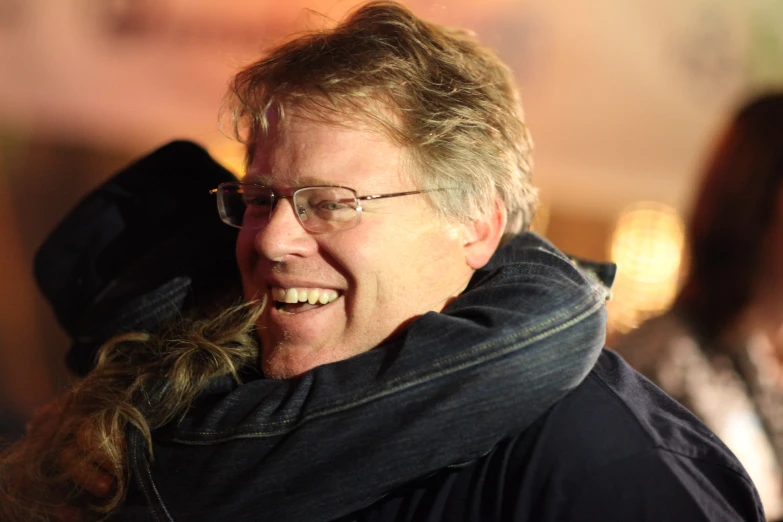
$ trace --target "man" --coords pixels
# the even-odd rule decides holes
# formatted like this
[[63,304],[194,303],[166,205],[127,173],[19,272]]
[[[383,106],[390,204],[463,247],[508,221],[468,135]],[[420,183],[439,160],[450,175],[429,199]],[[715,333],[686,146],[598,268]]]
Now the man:
[[[423,23],[398,5],[379,4],[366,6],[333,33],[308,36],[286,45],[235,77],[233,113],[238,124],[247,123],[248,173],[241,183],[223,183],[216,192],[223,221],[240,228],[236,251],[246,299],[270,301],[258,321],[263,375],[280,379],[300,377],[290,395],[307,396],[307,414],[296,400],[273,409],[258,402],[268,381],[255,380],[237,388],[230,385],[193,409],[201,412],[157,433],[154,466],[146,466],[142,441],[130,437],[139,492],[123,508],[129,519],[141,516],[132,507],[152,505],[159,517],[193,519],[201,515],[230,519],[258,516],[254,508],[273,518],[303,519],[341,515],[396,486],[489,451],[500,438],[525,426],[573,384],[574,370],[594,356],[603,336],[603,289],[583,277],[564,257],[534,237],[520,238],[505,251],[512,260],[527,259],[515,268],[532,273],[474,273],[488,263],[504,236],[509,240],[530,223],[536,196],[530,184],[530,142],[508,68],[472,40]],[[418,31],[423,38],[444,37],[449,50],[434,65],[450,82],[415,102],[434,82],[424,67],[409,63],[411,54],[422,51],[407,31]],[[184,501],[190,477],[203,484],[208,476],[219,486],[201,491],[198,502]],[[500,395],[520,391],[512,382],[549,380],[514,398]],[[462,410],[476,414],[454,420],[441,412]],[[354,471],[343,467],[357,458],[342,454],[363,451]],[[541,358],[520,363],[519,352],[540,353]],[[379,422],[368,424],[362,403],[376,413]],[[500,406],[522,400],[510,416]],[[524,305],[519,297],[533,298],[538,291],[540,302]],[[576,362],[565,357],[563,351],[582,354]],[[446,421],[456,437],[440,434]],[[482,380],[474,372],[486,360]],[[326,478],[334,491],[324,496]],[[420,446],[436,437],[437,447]],[[317,386],[329,381],[330,394]]]
[[[503,233],[512,236],[530,221],[534,199],[529,182],[529,140],[506,68],[473,42],[475,58],[486,60],[491,69],[471,71],[465,87],[475,89],[492,73],[499,79],[477,112],[498,115],[497,127],[510,133],[501,146],[492,127],[473,133],[449,132],[452,153],[440,146],[433,149],[453,178],[452,186],[414,190],[413,169],[402,163],[412,156],[358,111],[345,112],[345,122],[329,121],[329,110],[308,118],[309,103],[263,109],[272,124],[265,141],[258,126],[247,150],[259,165],[243,187],[226,182],[216,192],[224,220],[241,228],[238,250],[247,299],[278,300],[259,320],[264,376],[301,378],[275,381],[248,374],[258,362],[255,347],[248,346],[238,363],[235,341],[243,335],[223,335],[225,327],[192,346],[182,342],[202,330],[181,328],[181,337],[133,346],[125,337],[98,357],[98,366],[80,383],[60,415],[65,422],[55,438],[30,436],[24,459],[38,463],[42,476],[58,471],[47,489],[40,481],[19,487],[31,474],[15,475],[7,503],[23,510],[42,496],[44,514],[69,480],[102,497],[108,487],[90,484],[84,470],[115,469],[118,495],[108,502],[109,509],[125,495],[124,468],[134,471],[134,483],[118,516],[137,521],[152,515],[194,520],[198,517],[235,519],[236,508],[254,519],[259,505],[267,516],[290,519],[341,514],[409,480],[487,453],[500,439],[527,426],[582,379],[599,353],[604,337],[604,288],[581,274],[567,258],[533,236],[522,237],[494,256],[493,267],[524,257],[527,263],[476,270],[492,255]],[[199,197],[176,189],[225,176],[188,144],[172,144],[132,167],[75,214],[76,245],[66,230],[46,253],[55,266],[44,288],[75,339],[79,355],[70,361],[75,368],[93,367],[92,352],[108,331],[149,330],[157,315],[177,310],[190,288],[202,304],[219,284],[202,280],[209,267],[223,267],[224,258],[209,227],[192,225],[201,205]],[[478,139],[486,144],[483,173],[467,168],[459,180],[456,167]],[[61,252],[77,258],[72,270],[90,285],[74,285],[62,277]],[[341,183],[381,193],[359,193],[359,202],[322,187]],[[131,424],[126,461],[107,463],[101,454],[123,455],[122,423]],[[369,9],[365,13],[416,20],[402,8],[393,6]],[[180,422],[154,431],[154,441],[144,440],[145,431],[175,419],[193,400],[196,404]],[[224,361],[239,365],[246,384],[237,387]],[[73,464],[71,441],[87,454],[87,467]],[[307,304],[284,303],[292,290],[307,290]],[[263,161],[291,177],[271,183]],[[296,204],[298,217],[278,225],[280,212]],[[340,178],[341,172],[369,175],[378,170],[372,182]],[[89,245],[82,244],[85,216],[87,229],[99,223],[101,234],[89,234]],[[184,472],[180,449],[202,448],[186,458],[190,471]],[[227,474],[236,497],[231,499],[219,479]],[[230,454],[252,446],[252,454],[235,462]],[[193,240],[200,226],[205,230],[203,252]],[[362,153],[368,145],[377,147],[381,161]],[[362,459],[341,457],[342,451],[363,451]],[[442,192],[454,192],[446,200],[424,204]],[[171,246],[173,262],[155,262]],[[370,26],[361,39],[380,42]],[[445,131],[462,117],[455,112],[443,126]],[[94,215],[96,207],[108,216],[109,227]],[[101,263],[109,251],[123,263]],[[204,377],[205,366],[214,369],[214,380]],[[366,423],[368,407],[379,422]],[[90,273],[93,263],[101,267],[99,278]],[[419,129],[429,142],[434,129]],[[222,273],[214,276],[218,283],[232,279]],[[174,200],[161,207],[161,193]],[[192,487],[203,488],[196,503]],[[334,365],[326,363],[367,352]],[[178,490],[192,477],[198,483]],[[167,265],[182,266],[180,275]]]
[[[534,199],[530,179],[530,143],[510,72],[496,57],[463,33],[423,22],[397,4],[371,2],[333,29],[292,40],[241,72],[233,83],[232,114],[248,145],[248,176],[240,183],[222,184],[216,191],[223,221],[240,228],[236,251],[246,298],[270,302],[257,318],[263,377],[238,385],[230,377],[210,380],[179,419],[146,434],[137,425],[128,432],[129,465],[134,482],[114,519],[121,520],[654,520],[763,520],[755,490],[737,461],[701,424],[606,351],[582,385],[562,398],[584,372],[565,354],[579,352],[579,362],[592,361],[605,326],[600,286],[544,240],[522,232],[531,221]],[[143,413],[152,418],[173,377],[142,397],[154,402]]]
[[[223,185],[218,192],[223,220],[240,228],[236,251],[247,300],[266,296],[272,303],[259,318],[263,372],[267,377],[319,379],[329,370],[382,375],[383,361],[371,347],[393,343],[414,343],[431,336],[454,349],[499,339],[513,321],[540,326],[564,311],[557,298],[566,296],[564,259],[535,237],[517,234],[531,220],[534,190],[529,185],[530,143],[509,72],[493,55],[462,34],[423,22],[398,5],[380,3],[363,6],[333,30],[299,37],[238,74],[232,85],[234,122],[245,126],[249,169],[241,184]],[[699,422],[627,368],[616,356],[605,352],[586,381],[531,427],[500,439],[482,457],[450,447],[445,460],[407,474],[405,466],[449,444],[451,428],[473,422],[455,412],[451,424],[406,431],[403,421],[421,428],[423,412],[438,410],[437,385],[431,374],[421,380],[426,390],[390,393],[390,403],[415,402],[419,415],[392,421],[388,403],[351,404],[339,413],[325,413],[328,426],[317,439],[306,434],[317,420],[310,417],[281,436],[302,458],[260,459],[262,432],[274,425],[274,417],[259,423],[250,383],[208,403],[199,414],[158,435],[155,466],[134,468],[144,495],[161,518],[193,520],[203,513],[234,520],[264,517],[298,520],[550,520],[762,520],[753,486],[736,460]],[[332,476],[330,487],[339,490],[323,498],[311,492],[324,483],[322,469],[370,454],[384,466]],[[448,337],[459,331],[458,322],[437,324],[485,304],[482,338]],[[510,242],[493,280],[470,279],[489,261],[504,237]],[[277,488],[273,479],[300,473],[318,475],[317,485],[304,476],[298,481],[309,493],[304,497],[294,488]],[[488,405],[479,418],[489,425],[516,412]],[[439,368],[419,346],[412,369]],[[588,315],[574,314],[569,321],[590,330]],[[206,477],[212,477],[194,500],[183,501]],[[281,500],[256,503],[257,495],[271,491]],[[549,348],[568,342],[568,337],[548,336]],[[405,440],[425,446],[406,452]],[[485,433],[500,433],[504,428],[488,428]],[[396,455],[403,465],[391,467]]]

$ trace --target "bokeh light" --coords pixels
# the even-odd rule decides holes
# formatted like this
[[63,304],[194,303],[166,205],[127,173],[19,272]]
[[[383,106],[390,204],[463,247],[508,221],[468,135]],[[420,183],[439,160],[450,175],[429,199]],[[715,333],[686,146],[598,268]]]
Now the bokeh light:
[[611,257],[618,267],[610,309],[609,328],[617,332],[624,332],[636,326],[645,318],[660,312],[668,307],[676,294],[684,240],[684,228],[682,220],[674,208],[655,202],[640,202],[627,207],[620,215],[611,239]]

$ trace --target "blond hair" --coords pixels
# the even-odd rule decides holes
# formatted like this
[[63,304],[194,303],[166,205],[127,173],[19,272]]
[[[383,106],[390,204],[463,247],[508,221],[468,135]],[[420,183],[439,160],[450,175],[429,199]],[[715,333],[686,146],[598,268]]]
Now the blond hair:
[[[95,368],[58,401],[59,415],[53,430],[38,430],[0,453],[0,519],[4,522],[28,522],[47,521],[62,508],[78,508],[80,520],[100,520],[121,504],[125,497],[130,476],[125,436],[128,426],[136,428],[145,439],[152,459],[151,431],[183,416],[193,401],[215,378],[230,374],[239,383],[241,368],[257,366],[260,351],[253,332],[264,304],[250,303],[230,307],[211,318],[180,319],[157,334],[129,333],[117,336],[101,348]],[[115,476],[114,493],[105,499],[94,497],[84,490],[75,474],[97,464]],[[79,460],[65,464],[62,456],[72,449]]]
[[426,193],[432,206],[443,215],[467,222],[491,212],[500,198],[507,212],[506,240],[529,226],[537,204],[537,194],[531,183],[531,139],[523,117],[520,98],[510,69],[490,50],[480,45],[468,32],[422,21],[401,5],[391,2],[372,2],[362,6],[330,30],[308,32],[271,50],[265,57],[240,71],[232,80],[225,107],[235,136],[247,145],[248,165],[252,162],[256,140],[269,130],[268,114],[272,108],[284,120],[286,106],[300,107],[327,121],[344,121],[346,117],[362,118],[409,151],[413,166],[410,174],[420,190],[446,187],[459,189]]

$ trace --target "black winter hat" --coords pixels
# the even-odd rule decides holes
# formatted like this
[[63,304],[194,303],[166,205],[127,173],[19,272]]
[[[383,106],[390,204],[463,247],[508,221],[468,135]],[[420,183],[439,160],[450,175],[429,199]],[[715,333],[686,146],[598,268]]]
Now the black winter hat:
[[33,270],[40,289],[51,305],[59,322],[74,341],[66,357],[69,368],[81,376],[92,368],[96,351],[104,342],[117,333],[140,330],[153,331],[167,320],[195,306],[199,306],[221,294],[232,293],[239,299],[238,273],[234,251],[237,231],[221,222],[218,216],[215,197],[208,191],[222,182],[236,180],[234,176],[212,159],[204,149],[192,142],[174,141],[156,150],[122,170],[81,200],[50,234],[36,253]]

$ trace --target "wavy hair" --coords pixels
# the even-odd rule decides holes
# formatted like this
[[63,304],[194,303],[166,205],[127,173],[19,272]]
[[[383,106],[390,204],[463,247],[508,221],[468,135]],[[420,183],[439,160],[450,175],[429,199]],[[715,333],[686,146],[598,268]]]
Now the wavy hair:
[[674,306],[688,317],[695,326],[696,333],[709,344],[730,328],[750,301],[783,185],[783,91],[758,96],[745,103],[735,114],[714,149],[705,169],[693,211],[687,227],[690,265],[688,274]]
[[273,49],[263,58],[238,72],[231,82],[222,114],[229,116],[231,132],[246,145],[248,166],[252,161],[256,140],[269,131],[268,113],[273,108],[283,121],[286,107],[297,106],[323,121],[340,123],[350,116],[366,121],[407,150],[413,166],[410,175],[419,189],[451,187],[459,190],[429,192],[425,194],[433,208],[443,216],[469,222],[493,210],[498,198],[504,203],[508,218],[504,241],[530,226],[537,203],[537,193],[531,184],[532,144],[511,70],[490,50],[480,45],[470,33],[425,22],[395,2],[371,2],[357,9],[332,29],[305,33]]
[[[151,452],[151,431],[183,416],[192,402],[214,378],[230,375],[238,382],[243,368],[258,366],[259,350],[255,335],[255,323],[264,306],[255,302],[230,307],[210,318],[179,319],[158,333],[129,333],[116,336],[101,348],[95,369],[58,400],[59,413],[51,429],[33,430],[28,436],[0,453],[0,519],[4,522],[28,522],[47,521],[64,509],[78,510],[78,520],[100,520],[122,503],[126,494],[130,475],[125,437],[127,428],[132,425],[143,435]],[[91,469],[97,463],[114,477],[115,486],[111,495],[106,498],[96,497],[84,490],[77,477],[81,471]],[[66,463],[63,457],[70,454],[76,459]]]

